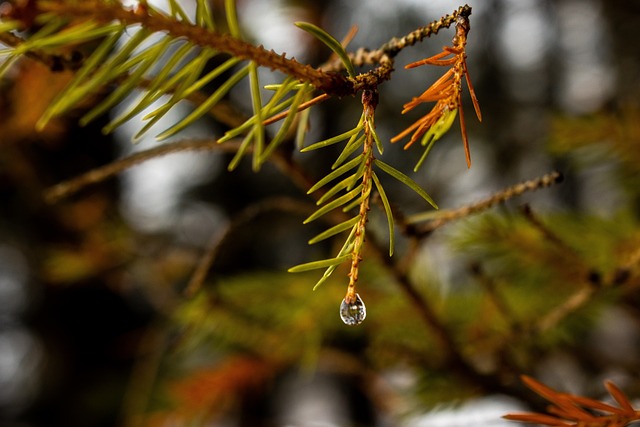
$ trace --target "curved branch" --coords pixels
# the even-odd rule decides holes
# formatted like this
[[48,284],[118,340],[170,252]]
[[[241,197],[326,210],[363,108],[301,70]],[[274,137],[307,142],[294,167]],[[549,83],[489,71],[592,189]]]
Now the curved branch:
[[274,197],[269,199],[263,200],[249,206],[238,214],[234,215],[232,221],[230,221],[222,231],[216,233],[212,236],[207,248],[201,257],[183,293],[187,297],[193,297],[201,288],[225,243],[232,238],[234,232],[245,226],[260,215],[269,212],[292,212],[299,213],[303,216],[309,215],[314,209],[313,204],[305,203],[286,197]]
[[53,186],[45,190],[44,195],[45,202],[52,204],[64,198],[71,196],[86,187],[103,181],[127,169],[138,165],[150,159],[163,156],[168,154],[187,151],[213,151],[236,152],[239,146],[238,142],[228,142],[224,144],[218,144],[215,140],[209,139],[194,139],[175,142],[139,152],[101,167],[96,168],[76,177]]

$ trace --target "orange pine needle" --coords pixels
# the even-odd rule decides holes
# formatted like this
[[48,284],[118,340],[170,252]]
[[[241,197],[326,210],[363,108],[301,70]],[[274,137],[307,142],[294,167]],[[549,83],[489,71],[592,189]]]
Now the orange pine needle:
[[409,69],[424,65],[450,66],[455,64],[458,59],[455,56],[451,58],[445,59],[441,59],[451,54],[445,51],[431,57],[406,65],[404,69]]
[[424,65],[428,64],[432,64],[432,61],[436,61],[444,57],[449,55],[450,53],[446,51],[444,51],[428,58],[417,61],[414,62],[406,65],[404,69],[410,69],[418,67]]
[[506,414],[503,418],[508,420],[524,422],[529,423],[541,424],[551,426],[571,426],[572,424],[559,419],[552,416],[541,414]]
[[[459,16],[456,25],[456,34],[453,40],[453,46],[444,46],[442,51],[430,57],[405,65],[406,70],[424,65],[448,66],[452,67],[419,96],[404,104],[402,114],[407,113],[422,103],[437,102],[429,113],[419,119],[407,128],[392,138],[390,142],[394,143],[411,134],[411,138],[404,148],[408,149],[416,141],[424,135],[432,141],[439,139],[448,130],[449,122],[447,122],[446,128],[438,128],[430,131],[431,127],[436,125],[441,126],[445,122],[448,115],[459,110],[460,116],[460,125],[467,166],[471,168],[471,158],[466,124],[462,108],[461,85],[462,75],[466,80],[477,118],[481,121],[481,114],[479,104],[468,73],[465,50],[467,34],[469,30],[469,25],[467,17]],[[427,143],[423,140],[423,145]]]
[[466,64],[466,59],[463,63],[463,68],[467,84],[470,94],[474,108],[478,121],[482,122],[482,116],[478,100],[475,93]]
[[357,34],[359,29],[359,27],[355,24],[351,26],[349,30],[345,36],[341,41],[341,45],[345,48],[347,48],[348,44],[354,39]]
[[624,410],[628,413],[634,413],[636,412],[626,396],[617,386],[610,381],[605,382],[605,386],[607,390],[620,406]]
[[450,79],[453,74],[453,69],[451,69],[437,80],[437,81],[419,96],[414,98],[408,103],[404,104],[402,114],[404,114],[412,109],[421,103],[435,101],[450,97],[454,87]]
[[[520,414],[506,414],[504,418],[516,421],[535,423],[551,426],[600,427],[622,427],[640,419],[640,411],[635,410],[624,393],[611,382],[606,382],[605,387],[620,406],[616,407],[600,401],[581,396],[559,392],[527,376],[522,376],[522,381],[532,390],[553,404],[548,410],[549,414],[528,413]],[[594,415],[599,412],[606,415]]]
[[469,168],[471,168],[471,160],[470,151],[467,132],[466,127],[466,123],[465,123],[463,110],[461,107],[459,110],[459,118],[463,143],[465,154],[467,166]]

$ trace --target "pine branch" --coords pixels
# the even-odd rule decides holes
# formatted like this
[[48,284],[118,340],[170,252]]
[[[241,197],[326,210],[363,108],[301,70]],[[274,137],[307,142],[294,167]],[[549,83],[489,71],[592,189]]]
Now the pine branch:
[[378,68],[350,79],[336,72],[344,68],[343,62],[339,61],[341,65],[327,65],[316,69],[261,46],[256,46],[227,34],[213,32],[201,26],[179,21],[160,14],[149,14],[126,9],[117,3],[108,3],[98,0],[79,2],[40,0],[38,4],[38,11],[51,12],[64,16],[96,20],[106,23],[116,20],[128,25],[139,24],[152,31],[166,32],[176,38],[182,37],[199,46],[212,48],[232,55],[237,58],[251,60],[257,64],[272,69],[276,69],[301,81],[309,83],[325,93],[336,96],[352,95],[366,88],[374,88],[389,78],[393,68],[393,58],[402,50],[438,33],[441,29],[450,27],[460,17],[469,17],[472,8],[465,5],[452,13],[443,17],[400,38],[394,38],[375,51],[360,50],[348,56],[353,60],[355,65],[370,63],[381,64]]
[[359,265],[362,258],[362,248],[364,243],[366,226],[368,221],[369,203],[371,192],[373,185],[374,139],[373,117],[378,103],[378,93],[373,91],[365,90],[362,95],[363,113],[365,122],[364,131],[364,141],[362,155],[364,158],[364,168],[362,176],[361,191],[361,198],[358,216],[359,220],[355,227],[355,238],[353,243],[353,247],[350,272],[349,273],[349,282],[346,295],[344,300],[346,304],[355,304],[357,297],[356,290],[356,286],[359,276]]
[[[47,203],[54,204],[77,193],[90,186],[104,181],[129,168],[134,167],[150,159],[184,151],[218,151],[232,153],[236,153],[240,146],[240,141],[230,141],[224,144],[219,144],[217,140],[209,139],[196,139],[192,140],[182,140],[166,144],[133,154],[125,158],[117,160],[107,165],[92,170],[66,181],[61,182],[45,190],[42,196]],[[281,153],[276,152],[270,159],[276,167],[282,170],[284,174],[290,178],[292,182],[305,191],[312,186],[313,181],[302,167]]]
[[38,2],[39,9],[43,12],[51,12],[61,16],[95,20],[102,23],[118,21],[128,26],[138,24],[149,31],[166,33],[175,38],[183,38],[202,47],[210,48],[227,53],[238,59],[250,60],[257,64],[274,70],[278,70],[301,81],[310,83],[318,89],[330,94],[340,96],[353,93],[351,86],[346,78],[340,74],[324,72],[300,63],[294,59],[267,49],[262,46],[256,46],[227,34],[215,32],[201,26],[182,21],[178,21],[170,17],[159,14],[136,13],[136,11],[126,9],[119,4],[95,0],[79,2],[63,1],[49,1],[43,0]]
[[483,212],[498,204],[503,203],[513,198],[528,192],[551,186],[562,181],[562,176],[559,172],[555,171],[540,177],[526,181],[504,189],[478,202],[455,209],[449,210],[442,210],[435,212],[429,212],[425,214],[418,214],[405,218],[404,225],[408,234],[418,236],[424,236],[445,225],[450,222]]
[[96,184],[112,177],[125,170],[138,165],[150,159],[167,155],[173,153],[188,151],[213,151],[236,152],[239,146],[237,143],[232,143],[220,145],[215,140],[209,139],[198,139],[194,140],[185,140],[163,145],[133,154],[125,158],[113,162],[109,164],[92,170],[86,173],[48,188],[43,195],[46,202],[52,204],[57,202],[74,194],[91,185]]
[[[394,37],[374,51],[367,48],[360,48],[353,52],[347,54],[354,65],[360,67],[368,65],[386,64],[392,62],[395,57],[404,49],[415,45],[423,40],[439,33],[440,30],[448,28],[455,23],[458,17],[469,17],[471,13],[471,8],[467,5],[460,7],[450,15],[446,15],[436,20],[425,26],[418,28],[406,35],[399,38]],[[344,69],[344,64],[337,59],[322,66],[321,68],[326,71],[333,71],[337,72]],[[366,80],[370,77],[361,77],[362,80]],[[382,75],[385,72],[377,72]]]
[[391,139],[392,144],[412,133],[410,140],[405,146],[405,151],[416,141],[421,138],[421,145],[425,147],[423,154],[414,169],[416,172],[429,154],[435,142],[443,136],[450,128],[457,114],[459,116],[461,132],[465,151],[467,167],[471,168],[471,159],[465,120],[462,105],[462,79],[465,78],[478,120],[482,120],[479,104],[474,91],[466,64],[466,48],[467,38],[470,28],[468,14],[459,14],[456,20],[456,33],[452,41],[452,46],[443,48],[442,52],[431,57],[409,64],[404,68],[413,68],[425,65],[447,66],[451,67],[443,76],[419,96],[415,97],[404,105],[402,115],[423,103],[437,101],[434,107],[429,112],[406,129]]

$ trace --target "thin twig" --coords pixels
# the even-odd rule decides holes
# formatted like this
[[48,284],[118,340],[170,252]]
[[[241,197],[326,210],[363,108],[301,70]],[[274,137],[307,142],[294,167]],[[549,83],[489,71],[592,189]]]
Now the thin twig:
[[545,238],[559,248],[563,254],[571,257],[576,264],[580,265],[583,272],[582,276],[581,287],[557,306],[538,319],[531,329],[539,334],[552,329],[565,319],[591,302],[602,290],[623,285],[629,279],[626,274],[633,265],[640,262],[640,250],[634,253],[617,268],[609,279],[605,280],[597,270],[589,267],[573,248],[538,218],[529,206],[525,206],[522,210],[524,216]]
[[512,333],[520,329],[520,322],[517,316],[501,293],[499,292],[495,282],[492,277],[489,276],[485,273],[480,264],[475,264],[471,266],[471,272],[495,307],[502,317],[507,323],[509,331]]
[[298,213],[302,216],[307,216],[315,210],[315,206],[313,204],[302,202],[286,197],[273,197],[253,204],[234,216],[232,221],[230,221],[222,231],[218,232],[213,235],[205,252],[201,257],[196,268],[193,273],[189,282],[184,291],[185,297],[191,297],[197,293],[201,288],[225,242],[229,240],[234,232],[244,227],[257,217],[266,213],[275,211],[291,213]]
[[211,151],[234,152],[238,149],[239,143],[232,141],[222,144],[218,144],[214,139],[196,139],[192,140],[185,140],[167,144],[147,150],[139,152],[127,157],[113,162],[109,164],[92,170],[69,180],[64,181],[45,190],[44,194],[44,198],[47,203],[55,203],[61,199],[71,196],[86,187],[103,181],[127,169],[138,165],[150,159],[163,156],[168,154],[187,151]]
[[563,320],[584,306],[593,299],[593,297],[600,288],[595,286],[584,286],[569,297],[565,299],[562,303],[554,308],[536,321],[533,330],[539,335],[554,328]]
[[[404,36],[399,38],[394,37],[374,51],[366,48],[360,48],[354,52],[348,54],[354,66],[374,65],[378,64],[389,63],[404,49],[424,40],[424,39],[436,34],[441,30],[449,27],[454,24],[459,16],[469,16],[472,8],[466,5],[460,7],[450,15],[446,15],[439,19],[434,21],[427,25],[419,28]],[[337,72],[344,70],[344,64],[338,60],[334,60],[320,67],[326,71],[333,71]]]
[[[406,223],[412,231],[418,235],[422,235],[427,234],[452,221],[464,218],[474,214],[480,213],[490,208],[499,203],[503,203],[526,192],[537,190],[558,183],[562,181],[562,176],[559,172],[555,171],[540,177],[526,181],[507,188],[496,193],[481,201],[452,210],[442,210],[435,213],[430,212],[428,216],[422,215],[415,215],[406,219]],[[416,224],[423,221],[428,221],[422,225]]]
[[575,249],[567,243],[551,229],[541,221],[539,217],[534,213],[530,205],[526,204],[521,207],[520,210],[527,221],[539,232],[543,235],[546,240],[558,247],[562,253],[571,254],[574,258],[578,258]]

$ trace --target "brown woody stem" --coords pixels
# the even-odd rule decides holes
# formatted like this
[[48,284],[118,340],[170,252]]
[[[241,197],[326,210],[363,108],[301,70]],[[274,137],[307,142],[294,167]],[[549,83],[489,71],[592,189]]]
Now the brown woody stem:
[[177,21],[171,17],[156,13],[141,13],[128,9],[117,3],[108,3],[97,0],[78,2],[42,0],[37,3],[37,11],[42,12],[50,12],[71,17],[97,20],[101,22],[119,21],[128,25],[138,24],[152,31],[165,32],[177,38],[184,38],[199,46],[215,49],[241,59],[254,61],[257,65],[280,71],[303,82],[307,82],[328,95],[339,96],[354,95],[363,89],[374,88],[389,79],[393,68],[393,59],[401,50],[437,33],[442,29],[450,27],[459,16],[468,17],[471,13],[471,8],[467,5],[460,7],[450,15],[445,16],[400,38],[394,38],[375,51],[362,49],[351,55],[354,65],[359,66],[367,63],[380,64],[375,69],[352,78],[339,73],[343,68],[340,61],[332,63],[317,69],[260,46],[256,46],[227,34],[218,33],[197,25],[182,21]]
[[374,155],[373,145],[375,140],[369,123],[373,124],[374,113],[378,102],[378,95],[377,91],[369,90],[364,90],[362,96],[362,100],[365,124],[364,128],[365,138],[362,155],[365,159],[364,174],[363,172],[361,198],[359,213],[359,220],[356,225],[355,238],[352,254],[352,259],[347,292],[345,300],[348,304],[355,302],[356,298],[356,294],[355,290],[359,272],[359,264],[361,260],[361,254],[364,241],[366,226],[368,219],[368,213],[370,209],[370,198],[372,186],[372,178]]
[[38,5],[40,11],[78,18],[93,19],[102,22],[118,21],[128,25],[138,24],[149,30],[159,32],[165,32],[176,38],[184,38],[197,45],[227,53],[241,59],[252,60],[258,65],[281,71],[302,81],[310,83],[317,88],[333,95],[343,96],[353,92],[352,85],[346,77],[340,74],[322,71],[271,50],[267,50],[262,46],[256,46],[227,34],[218,33],[197,25],[182,21],[177,21],[171,17],[159,14],[137,13],[133,10],[127,9],[116,3],[108,4],[102,1],[64,2],[43,0]]

